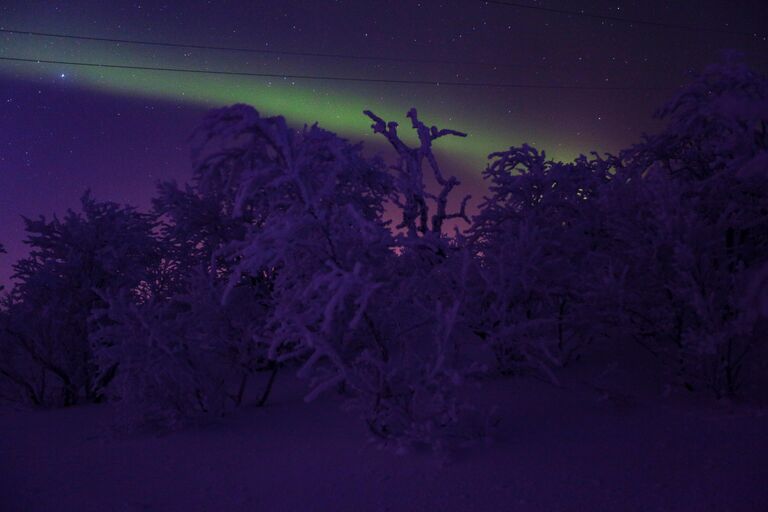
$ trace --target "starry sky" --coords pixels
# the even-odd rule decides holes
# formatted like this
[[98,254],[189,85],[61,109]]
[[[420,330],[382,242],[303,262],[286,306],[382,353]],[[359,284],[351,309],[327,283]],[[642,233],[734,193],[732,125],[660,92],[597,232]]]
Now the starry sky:
[[[10,254],[0,256],[0,283],[8,283],[11,262],[24,254],[22,216],[50,215],[75,206],[84,189],[91,188],[97,197],[147,207],[157,180],[186,180],[190,176],[188,136],[208,109],[237,102],[249,103],[265,114],[282,114],[298,126],[315,122],[348,138],[365,141],[367,152],[388,154],[385,146],[370,135],[370,121],[360,113],[369,108],[386,119],[405,121],[404,114],[414,105],[425,122],[468,132],[467,139],[453,139],[439,145],[443,165],[460,176],[469,192],[482,196],[481,172],[489,152],[528,142],[563,160],[591,150],[616,151],[658,127],[651,114],[685,81],[688,73],[713,60],[725,49],[739,49],[757,69],[766,70],[768,8],[763,0],[633,0],[520,0],[511,4],[470,0],[366,0],[70,1],[4,0],[0,4],[0,30],[29,31],[115,39],[256,49],[266,53],[133,44],[0,32],[0,58],[24,59],[207,70],[274,75],[267,77],[106,68],[0,60],[0,239]],[[426,82],[415,84],[307,79],[290,76],[327,76]],[[447,83],[506,84],[502,87],[451,86]]]

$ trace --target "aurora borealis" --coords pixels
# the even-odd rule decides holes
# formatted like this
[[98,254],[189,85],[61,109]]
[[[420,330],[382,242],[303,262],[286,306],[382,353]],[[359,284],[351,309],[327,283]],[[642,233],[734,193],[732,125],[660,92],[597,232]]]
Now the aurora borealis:
[[[297,126],[315,122],[350,139],[364,140],[371,151],[386,151],[372,136],[364,108],[403,125],[402,133],[408,133],[404,115],[410,107],[417,107],[424,121],[469,133],[467,139],[447,138],[436,144],[446,166],[458,173],[476,197],[482,195],[480,175],[488,153],[528,141],[556,158],[568,159],[591,150],[616,151],[655,127],[651,114],[685,78],[686,73],[713,59],[722,48],[739,48],[758,66],[766,47],[765,36],[712,35],[705,32],[685,32],[505,7],[472,0],[394,0],[389,2],[348,0],[224,1],[97,1],[7,0],[0,5],[0,28],[141,40],[292,51],[409,58],[444,62],[422,63],[169,48],[0,33],[0,57],[296,75],[322,75],[411,80],[617,87],[628,90],[516,89],[276,79],[0,61],[0,240],[11,253],[0,257],[0,283],[8,281],[9,263],[23,252],[20,216],[50,215],[74,205],[87,186],[100,198],[146,206],[157,179],[185,180],[189,175],[187,138],[207,109],[237,102],[249,103],[267,115],[281,114]],[[736,30],[753,31],[765,9],[760,0],[745,0],[740,8],[723,13],[722,2],[602,1],[579,2],[584,11],[702,26],[721,26]],[[528,4],[574,8],[571,2],[553,0]]]
[[[365,91],[359,84],[319,80],[267,78],[176,73],[167,71],[139,70],[42,63],[23,63],[0,60],[0,72],[22,80],[46,74],[66,78],[77,87],[99,93],[183,103],[207,108],[237,103],[256,105],[260,111],[270,115],[281,114],[297,125],[318,122],[321,126],[353,138],[370,138],[369,121],[361,114],[364,109],[373,109],[386,119],[401,120],[410,106],[400,98],[391,99],[393,84],[365,84]],[[72,48],[72,42],[57,43],[57,38],[14,35],[6,38],[3,54],[24,59],[70,60],[76,55],[76,62],[122,64],[172,69],[179,66],[174,59],[179,50],[147,53],[140,45],[123,45],[119,52],[107,51],[104,44],[89,43]],[[445,139],[440,146],[443,151],[477,165],[491,152],[509,145],[511,141],[525,141],[524,128],[513,125],[488,127],[476,114],[470,112],[455,121],[471,136],[467,139]],[[449,123],[456,117],[442,101],[436,101],[430,86],[411,86],[418,100],[414,102],[427,117]],[[240,59],[217,55],[212,61],[213,66],[204,66],[199,69],[228,70],[244,69]],[[559,142],[557,153],[564,157],[576,156],[578,150]],[[472,91],[457,91],[462,95],[472,95]],[[380,89],[371,96],[370,89]],[[448,90],[445,95],[458,93]],[[255,67],[261,69],[262,61]]]

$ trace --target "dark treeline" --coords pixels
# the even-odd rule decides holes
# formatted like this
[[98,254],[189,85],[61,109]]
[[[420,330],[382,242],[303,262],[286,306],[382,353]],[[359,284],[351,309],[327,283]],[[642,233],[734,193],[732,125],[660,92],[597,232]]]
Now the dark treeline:
[[[112,400],[121,426],[167,428],[210,415],[221,415],[245,402],[264,405],[281,372],[291,371],[308,380],[310,400],[324,392],[336,392],[377,437],[398,448],[420,443],[442,450],[449,442],[485,436],[490,414],[463,398],[462,387],[488,373],[536,375],[558,384],[562,368],[607,345],[645,349],[674,388],[717,398],[753,396],[768,362],[764,345],[768,324],[768,80],[736,60],[709,66],[658,112],[667,127],[617,155],[585,155],[569,163],[555,162],[528,145],[492,154],[484,174],[490,187],[474,218],[469,218],[458,178],[444,175],[431,149],[442,138],[464,134],[425,125],[413,109],[407,115],[420,143],[411,148],[400,139],[398,125],[365,112],[399,155],[395,166],[364,156],[360,147],[316,126],[292,130],[281,117],[264,117],[243,104],[212,112],[195,134],[194,173],[189,184],[161,183],[148,213],[84,195],[81,209],[53,219],[25,219],[30,255],[15,263],[15,280],[0,306],[0,390],[4,398],[45,407]],[[449,232],[452,218],[467,224],[464,231]]]

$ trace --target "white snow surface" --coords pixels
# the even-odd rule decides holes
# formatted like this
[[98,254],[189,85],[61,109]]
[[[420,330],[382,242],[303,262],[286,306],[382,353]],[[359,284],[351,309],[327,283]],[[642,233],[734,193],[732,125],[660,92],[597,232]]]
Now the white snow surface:
[[525,378],[492,378],[477,391],[479,400],[498,405],[501,421],[492,442],[460,451],[446,464],[431,454],[415,452],[399,456],[370,444],[364,423],[340,410],[337,398],[329,395],[307,405],[302,401],[303,385],[283,374],[267,407],[245,406],[224,419],[166,434],[116,434],[110,427],[110,405],[86,406],[44,411],[0,408],[0,508],[3,512],[250,511],[621,511],[768,512],[768,408],[753,404],[717,404],[684,396],[659,397],[661,386],[633,386],[634,373],[620,364],[598,381],[583,379],[590,372],[570,369],[562,388]]

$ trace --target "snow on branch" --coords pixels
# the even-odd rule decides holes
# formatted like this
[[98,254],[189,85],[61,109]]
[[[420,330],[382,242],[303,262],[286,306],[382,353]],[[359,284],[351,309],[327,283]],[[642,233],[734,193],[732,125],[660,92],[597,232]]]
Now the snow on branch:
[[[393,202],[403,210],[402,222],[396,227],[406,229],[410,237],[418,233],[425,234],[429,232],[441,234],[444,220],[460,218],[469,223],[470,219],[466,214],[466,205],[471,196],[464,197],[459,212],[447,213],[448,197],[455,187],[461,184],[455,176],[446,178],[443,174],[432,150],[432,142],[439,138],[450,135],[461,137],[467,137],[465,133],[450,129],[439,129],[435,126],[428,127],[420,120],[416,109],[412,107],[407,114],[419,138],[419,146],[413,148],[404,143],[397,133],[398,123],[385,121],[367,109],[364,113],[375,122],[372,126],[373,132],[383,134],[399,155],[399,164],[393,168],[398,172],[397,182],[402,199],[398,198]],[[425,188],[423,172],[423,162],[425,158],[433,171],[434,179],[441,188],[437,195],[428,193]],[[431,219],[431,225],[427,199],[432,200],[436,203],[436,210]]]

